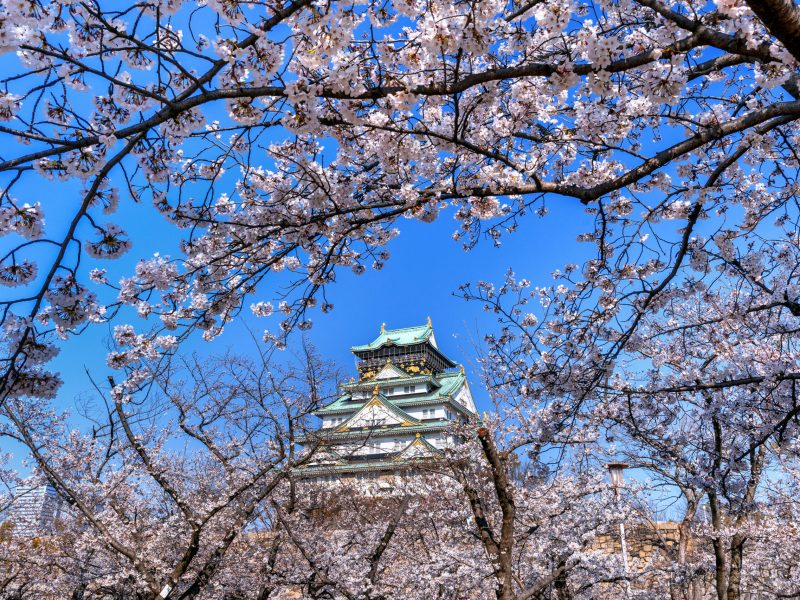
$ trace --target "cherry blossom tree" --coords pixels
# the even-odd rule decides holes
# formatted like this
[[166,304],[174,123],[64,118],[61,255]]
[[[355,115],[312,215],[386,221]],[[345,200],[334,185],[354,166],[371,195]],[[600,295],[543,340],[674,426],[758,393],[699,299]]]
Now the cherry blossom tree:
[[[713,240],[718,250],[705,252],[694,239],[689,268],[682,273],[680,282],[664,290],[648,309],[639,313],[636,331],[629,334],[614,326],[615,310],[595,310],[590,320],[579,309],[596,304],[580,299],[581,284],[536,289],[510,274],[500,288],[485,284],[464,288],[464,293],[498,315],[501,333],[487,336],[488,352],[484,359],[489,386],[508,397],[498,408],[499,419],[508,427],[508,447],[558,450],[558,458],[568,464],[576,460],[575,448],[585,448],[593,458],[586,463],[597,470],[605,456],[623,459],[649,477],[658,503],[679,505],[678,538],[670,571],[673,597],[701,597],[707,572],[713,573],[715,594],[720,600],[741,598],[743,590],[785,590],[795,585],[768,549],[770,542],[780,546],[783,536],[766,541],[763,530],[794,536],[796,505],[787,490],[794,489],[799,464],[796,451],[800,418],[796,386],[800,365],[797,343],[798,314],[793,305],[797,287],[797,244],[789,243],[789,227],[776,230],[776,238],[741,248],[724,237]],[[598,383],[596,371],[601,351],[613,347],[613,360]],[[536,318],[534,303],[540,304],[543,319]]]
[[577,469],[551,469],[546,459],[531,452],[522,465],[516,455],[499,447],[489,428],[481,425],[477,430],[471,453],[469,444],[453,464],[454,474],[469,507],[475,535],[483,549],[484,559],[492,571],[494,596],[499,600],[522,600],[534,598],[588,598],[617,597],[624,589],[615,585],[625,580],[626,574],[621,571],[618,558],[600,547],[599,540],[613,522],[613,498],[596,473],[588,476]]
[[[207,587],[225,563],[227,553],[247,531],[281,483],[312,454],[298,451],[294,437],[305,428],[309,411],[330,400],[333,381],[330,366],[320,360],[309,345],[294,365],[272,361],[266,353],[258,360],[228,355],[215,359],[192,357],[173,361],[149,387],[148,394],[126,395],[116,386],[97,388],[103,399],[84,415],[96,422],[87,434],[66,427],[60,415],[33,412],[39,405],[10,399],[5,405],[3,416],[10,422],[0,433],[26,446],[41,480],[49,482],[69,505],[70,517],[63,531],[58,531],[32,556],[31,563],[56,562],[54,569],[39,569],[35,589],[61,598],[78,590],[87,597],[183,598],[214,597]],[[47,577],[56,568],[64,577]],[[33,591],[24,597],[40,597]]]
[[[602,409],[615,424],[610,431],[622,430],[621,449],[632,460],[643,464],[679,488],[686,505],[684,544],[690,541],[689,523],[706,497],[715,563],[717,598],[740,599],[745,559],[753,562],[751,574],[770,567],[751,547],[755,531],[769,521],[791,528],[793,507],[782,514],[770,509],[768,490],[774,485],[791,484],[797,463],[791,449],[797,442],[798,414],[796,384],[798,357],[796,338],[797,317],[780,304],[766,308],[759,293],[739,280],[736,288],[717,287],[698,292],[693,285],[681,295],[675,294],[663,309],[661,321],[647,319],[628,347],[634,350],[632,360],[649,361],[649,369],[622,367],[612,381]],[[785,272],[777,268],[772,275],[783,279]],[[763,278],[759,282],[769,287],[772,278]]]
[[[702,503],[708,502],[717,598],[737,599],[743,584],[769,550],[753,524],[770,516],[768,531],[781,530],[796,508],[770,512],[763,499],[782,498],[796,468],[796,320],[800,313],[797,273],[800,8],[791,0],[557,2],[431,1],[141,2],[113,8],[100,3],[27,0],[0,3],[0,136],[0,230],[8,244],[0,254],[2,352],[0,374],[0,434],[25,445],[43,476],[74,506],[84,542],[100,547],[98,586],[134,596],[194,597],[238,576],[229,552],[252,543],[240,534],[254,518],[270,519],[279,536],[258,588],[267,591],[273,576],[296,564],[302,584],[344,595],[389,595],[403,585],[402,573],[381,571],[383,557],[396,557],[409,520],[422,507],[393,505],[342,545],[363,541],[354,577],[347,579],[341,557],[323,552],[321,534],[303,530],[282,488],[297,462],[292,434],[322,395],[306,369],[276,380],[274,371],[229,360],[206,376],[223,380],[174,383],[173,354],[194,331],[212,340],[244,309],[279,320],[263,337],[280,346],[290,330],[310,328],[313,309],[332,310],[325,291],[341,269],[381,268],[404,217],[430,221],[448,209],[459,219],[455,237],[469,247],[485,235],[497,242],[530,215],[545,217],[551,202],[580,202],[593,224],[579,239],[595,245],[593,259],[558,271],[554,286],[534,288],[511,274],[500,286],[481,282],[462,291],[500,316],[500,332],[488,338],[487,379],[497,403],[485,430],[467,432],[475,462],[454,467],[451,515],[472,516],[478,538],[464,558],[500,598],[535,597],[550,578],[560,594],[594,594],[602,570],[575,540],[600,528],[589,510],[592,475],[613,447],[674,489],[684,504],[686,536]],[[65,341],[93,323],[118,320],[108,364],[118,370],[94,430],[73,433],[51,404],[61,381],[47,366]],[[133,203],[147,205],[175,230],[180,247],[154,255],[139,253],[132,273],[107,261],[138,250],[125,217]],[[50,200],[33,191],[49,179],[79,192]],[[511,480],[513,462],[520,459],[533,471],[527,484]],[[790,576],[775,580],[775,593],[794,593]],[[690,583],[698,569],[678,557]],[[444,559],[436,555],[424,564],[430,573]],[[553,559],[546,568],[530,557]]]
[[[539,2],[335,3],[145,2],[115,10],[99,4],[29,1],[2,4],[2,47],[8,65],[0,105],[3,137],[2,229],[12,241],[2,258],[1,282],[20,290],[1,304],[6,341],[1,397],[54,396],[60,380],[44,366],[57,351],[52,335],[68,337],[92,322],[110,319],[125,305],[147,318],[137,344],[108,358],[115,367],[134,363],[144,354],[168,352],[194,329],[211,339],[244,308],[247,296],[278,296],[267,284],[276,271],[285,271],[296,285],[276,309],[285,316],[272,338],[297,325],[310,327],[310,307],[331,308],[324,295],[339,266],[359,271],[384,264],[399,216],[433,220],[441,209],[453,205],[462,224],[457,236],[472,244],[482,230],[496,238],[530,212],[546,213],[548,201],[578,201],[596,218],[596,228],[585,237],[597,243],[598,257],[582,272],[593,289],[632,308],[623,329],[632,333],[639,317],[684,265],[699,224],[736,239],[792,203],[796,195],[797,38],[800,10],[789,0],[680,4],[655,0],[587,3]],[[119,205],[146,202],[182,232],[179,255],[141,256],[134,273],[110,274],[96,263],[135,250]],[[50,202],[31,196],[29,183],[39,177],[75,183],[82,192],[69,201],[63,228],[45,222]],[[272,314],[277,297],[252,303],[256,315]],[[666,218],[682,223],[679,236],[658,224]]]
[[509,469],[512,462],[499,456],[487,428],[436,464],[425,460],[405,467],[417,469],[390,493],[381,493],[377,482],[342,479],[332,484],[299,479],[285,491],[287,496],[271,503],[261,555],[269,555],[268,568],[257,571],[263,583],[254,583],[252,575],[243,589],[293,589],[309,598],[344,598],[355,600],[402,598],[478,599],[494,597],[504,600],[618,597],[624,577],[618,557],[600,548],[597,540],[608,532],[610,493],[596,478],[552,477]]

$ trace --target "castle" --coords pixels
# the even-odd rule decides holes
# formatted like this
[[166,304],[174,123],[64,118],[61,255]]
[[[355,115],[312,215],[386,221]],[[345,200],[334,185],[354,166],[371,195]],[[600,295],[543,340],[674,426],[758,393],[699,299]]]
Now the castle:
[[313,413],[323,421],[319,430],[301,437],[300,443],[317,448],[311,459],[301,470],[303,477],[326,481],[353,479],[379,481],[383,487],[392,487],[392,478],[406,478],[421,463],[442,457],[445,450],[460,442],[453,430],[454,425],[477,418],[475,405],[463,369],[439,350],[430,319],[425,325],[391,330],[382,326],[378,337],[369,344],[351,347],[351,352],[356,356],[359,379],[343,386],[341,397]]

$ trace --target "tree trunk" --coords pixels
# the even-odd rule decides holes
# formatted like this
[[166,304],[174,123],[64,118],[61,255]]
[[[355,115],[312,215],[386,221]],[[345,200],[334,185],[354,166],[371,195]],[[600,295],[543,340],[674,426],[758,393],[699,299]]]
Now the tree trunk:
[[759,18],[770,33],[780,40],[791,54],[800,61],[800,9],[793,0],[747,0],[747,4]]
[[727,600],[740,600],[741,596],[741,573],[743,561],[743,551],[746,538],[740,534],[736,533],[731,539],[730,552],[730,568],[728,577],[727,596]]
[[[725,549],[723,545],[722,541],[719,537],[715,537],[712,542],[715,558],[715,584],[717,600],[727,600],[727,573]],[[709,505],[711,510],[713,529],[717,535],[721,529],[721,516],[719,510],[718,499],[715,492],[709,492]]]
[[83,600],[85,596],[86,584],[80,583],[73,591],[71,596],[71,600]]
[[[715,558],[715,584],[718,600],[727,600],[727,578],[725,549],[719,536],[722,526],[722,518],[719,500],[716,489],[708,492],[709,506],[711,514],[713,530],[715,534],[713,541],[713,547]],[[717,417],[713,416],[712,421],[714,436],[714,444],[715,454],[712,475],[716,478],[719,473],[722,459],[723,435],[722,428]],[[708,398],[708,403],[711,404],[711,398]]]
[[[682,567],[686,564],[692,540],[692,534],[691,523],[696,514],[698,503],[696,496],[691,490],[684,489],[684,494],[687,499],[687,506],[684,518],[680,523],[678,529],[677,562]],[[684,600],[689,597],[692,582],[688,581],[678,585],[674,583],[670,583],[670,594],[672,600]],[[669,555],[673,551],[669,550]]]
[[485,457],[490,465],[496,497],[502,516],[499,540],[496,544],[496,551],[497,555],[493,566],[497,583],[496,594],[497,600],[511,600],[515,597],[513,574],[514,525],[515,517],[515,505],[512,485],[509,479],[507,469],[507,455],[503,455],[498,449],[487,428],[482,427],[477,430],[477,436],[482,448]]
[[557,600],[572,600],[572,594],[571,594],[567,584],[567,573],[563,572],[556,578],[553,585],[556,593]]

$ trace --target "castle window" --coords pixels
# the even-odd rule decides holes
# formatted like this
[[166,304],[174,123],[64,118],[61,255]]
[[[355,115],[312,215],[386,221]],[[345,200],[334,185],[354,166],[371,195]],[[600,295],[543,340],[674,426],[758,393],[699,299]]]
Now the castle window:
[[413,385],[405,385],[403,388],[403,392],[407,394],[415,392],[417,386]]

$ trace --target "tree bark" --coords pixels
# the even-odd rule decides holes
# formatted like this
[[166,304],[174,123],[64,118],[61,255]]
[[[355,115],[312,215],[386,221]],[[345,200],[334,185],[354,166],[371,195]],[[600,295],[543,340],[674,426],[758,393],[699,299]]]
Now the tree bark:
[[[719,498],[716,489],[708,491],[709,504],[712,520],[713,531],[716,534],[712,542],[715,558],[715,585],[718,600],[727,600],[727,567],[726,552],[719,534],[722,528],[722,516],[720,510]],[[714,446],[715,454],[713,466],[713,477],[717,477],[719,473],[722,459],[722,429],[718,419],[715,415],[712,419],[712,424],[714,435]]]
[[741,596],[741,574],[743,562],[743,552],[746,539],[743,535],[737,533],[732,536],[730,547],[730,567],[728,577],[727,596],[727,600],[740,600]]
[[748,5],[761,21],[770,33],[778,39],[796,59],[800,62],[800,7],[792,0],[747,0]]
[[498,551],[496,574],[497,578],[497,600],[512,600],[514,596],[513,571],[513,543],[515,512],[515,505],[511,483],[508,477],[506,460],[498,450],[487,428],[482,427],[478,430],[477,435],[485,456],[491,467],[493,482],[502,517],[500,539],[497,545]]
[[[691,524],[696,514],[698,503],[696,496],[691,490],[684,489],[684,494],[687,499],[687,506],[684,517],[680,523],[678,529],[677,563],[682,566],[686,564],[692,538]],[[677,585],[673,582],[670,586],[670,593],[672,600],[684,600],[690,592],[689,589],[692,581]]]
[[567,572],[563,571],[554,581],[554,588],[556,595],[557,600],[572,600],[572,596],[568,587],[567,582]]

